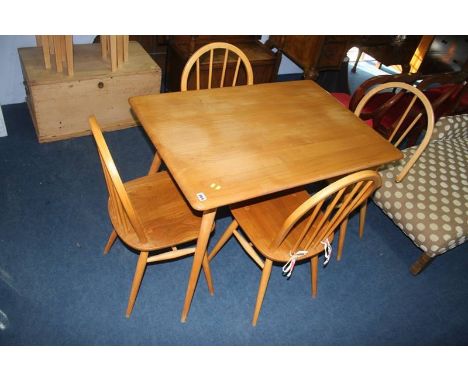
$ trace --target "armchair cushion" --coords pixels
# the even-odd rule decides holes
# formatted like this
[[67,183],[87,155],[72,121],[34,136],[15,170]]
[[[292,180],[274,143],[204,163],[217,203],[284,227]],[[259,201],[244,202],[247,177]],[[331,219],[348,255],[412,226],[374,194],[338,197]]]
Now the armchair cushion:
[[[388,166],[380,171],[382,178],[382,187],[376,191],[373,198],[376,203],[413,242],[431,257],[441,254],[465,241],[468,234],[468,139],[446,139],[431,142],[405,178],[399,183],[395,182],[395,177],[417,148],[413,147],[403,150],[404,158],[395,164]],[[468,116],[464,115],[465,127]],[[442,130],[444,125],[440,123]]]
[[458,138],[468,139],[468,113],[463,115],[459,115],[446,117],[441,117],[439,121],[435,124],[433,132],[431,137],[431,141],[438,141],[444,139],[460,139]]

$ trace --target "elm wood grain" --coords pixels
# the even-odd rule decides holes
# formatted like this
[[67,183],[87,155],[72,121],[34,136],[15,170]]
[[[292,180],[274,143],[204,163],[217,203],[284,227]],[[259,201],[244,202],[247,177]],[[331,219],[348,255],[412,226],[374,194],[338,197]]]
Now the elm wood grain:
[[[304,190],[284,193],[252,200],[231,206],[231,210],[235,223],[230,225],[210,254],[208,259],[212,259],[233,233],[248,255],[252,257],[262,270],[262,274],[253,316],[252,325],[256,325],[266,290],[273,262],[285,264],[290,260],[291,255],[299,251],[307,251],[299,257],[298,261],[311,260],[312,296],[315,297],[317,292],[317,278],[318,256],[324,249],[322,242],[328,239],[331,244],[333,240],[334,232],[340,224],[380,186],[381,182],[379,174],[374,171],[366,170],[344,177],[311,196]],[[244,239],[237,229],[239,225],[249,240]],[[256,249],[265,259],[263,261],[257,253]]]
[[[95,117],[90,117],[89,122],[98,150],[109,194],[108,208],[111,221],[114,229],[109,238],[104,250],[104,255],[109,251],[117,236],[128,245],[140,252],[126,312],[127,319],[131,314],[147,263],[162,261],[186,256],[195,252],[195,248],[186,248],[178,250],[175,246],[198,239],[201,215],[192,210],[185,200],[167,172],[160,172],[123,183],[120,177],[101,130]],[[210,293],[213,294],[213,288],[211,274],[208,261],[204,261],[203,265]],[[170,250],[149,257],[149,251],[159,251],[166,249]],[[212,225],[207,228],[209,233],[213,229]]]
[[[225,87],[226,73],[228,68],[235,60],[236,66],[234,73],[232,73],[232,79],[231,86],[236,86],[241,62],[246,74],[246,85],[252,85],[254,80],[252,68],[246,55],[238,48],[231,44],[223,42],[215,42],[206,45],[198,49],[190,58],[183,69],[180,84],[181,91],[188,91],[189,77],[195,75],[195,80],[196,90],[203,88],[211,89],[213,84],[213,71],[216,63],[215,78],[216,76],[216,83],[215,87]],[[206,55],[209,55],[208,72],[208,77],[206,82],[201,85],[201,79],[200,63],[204,58],[206,61]],[[149,174],[156,172],[160,168],[161,160],[157,152],[156,153],[149,171]],[[192,71],[195,64],[195,72]]]
[[[402,158],[401,153],[362,121],[341,105],[329,94],[312,81],[284,82],[175,93],[131,97],[129,101],[149,137],[160,153],[191,205],[201,211],[218,207],[364,169],[378,166]],[[202,191],[207,199],[201,202],[196,195]]]
[[[129,102],[150,139],[185,196],[193,208],[204,212],[202,224],[209,225],[217,208],[311,183],[388,163],[401,158],[401,152],[395,148],[347,109],[343,108],[332,96],[312,81],[294,81],[153,95],[130,98]],[[205,233],[198,238],[196,260],[199,265],[205,252],[208,238]],[[181,318],[186,318],[193,293],[191,288],[186,295],[186,304]],[[194,264],[191,279],[196,281],[200,268]]]

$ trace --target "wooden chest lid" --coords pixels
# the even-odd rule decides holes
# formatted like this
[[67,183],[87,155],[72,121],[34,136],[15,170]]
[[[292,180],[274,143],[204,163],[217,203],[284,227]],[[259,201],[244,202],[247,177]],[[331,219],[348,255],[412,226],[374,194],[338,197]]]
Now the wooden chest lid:
[[41,48],[34,47],[26,48],[19,48],[18,50],[23,69],[24,76],[29,85],[71,82],[90,79],[97,79],[110,76],[122,76],[139,73],[158,72],[162,72],[159,67],[142,47],[138,42],[131,41],[129,44],[129,60],[125,63],[116,72],[111,72],[110,61],[102,58],[100,44],[78,44],[74,45],[74,76],[68,76],[65,69],[62,73],[56,73],[54,59],[51,60],[52,64],[52,69],[45,69],[43,57]]

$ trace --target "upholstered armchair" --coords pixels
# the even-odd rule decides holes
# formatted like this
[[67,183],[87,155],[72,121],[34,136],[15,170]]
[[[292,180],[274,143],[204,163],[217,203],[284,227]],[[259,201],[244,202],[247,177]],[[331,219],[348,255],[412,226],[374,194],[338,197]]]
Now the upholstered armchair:
[[417,147],[411,147],[403,150],[404,158],[398,162],[387,166],[379,171],[382,178],[382,187],[375,192],[373,199],[386,215],[424,252],[411,267],[411,272],[415,275],[422,271],[434,258],[465,242],[468,233],[468,114],[454,116],[442,117],[436,124],[429,144],[401,182],[396,182],[395,178],[413,155]]

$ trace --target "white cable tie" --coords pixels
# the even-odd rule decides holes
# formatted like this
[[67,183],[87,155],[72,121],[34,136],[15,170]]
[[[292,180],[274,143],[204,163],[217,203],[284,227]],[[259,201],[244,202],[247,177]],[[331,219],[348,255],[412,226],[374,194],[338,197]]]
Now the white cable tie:
[[332,252],[332,248],[331,246],[328,238],[324,239],[326,240],[319,242],[323,245],[324,249],[325,260],[324,261],[324,265],[325,267],[328,263],[331,257]]
[[288,278],[290,278],[296,262],[299,257],[303,256],[308,254],[308,251],[304,250],[300,250],[293,253],[291,251],[289,255],[291,257],[290,258],[286,264],[282,267],[283,275],[287,277]]

